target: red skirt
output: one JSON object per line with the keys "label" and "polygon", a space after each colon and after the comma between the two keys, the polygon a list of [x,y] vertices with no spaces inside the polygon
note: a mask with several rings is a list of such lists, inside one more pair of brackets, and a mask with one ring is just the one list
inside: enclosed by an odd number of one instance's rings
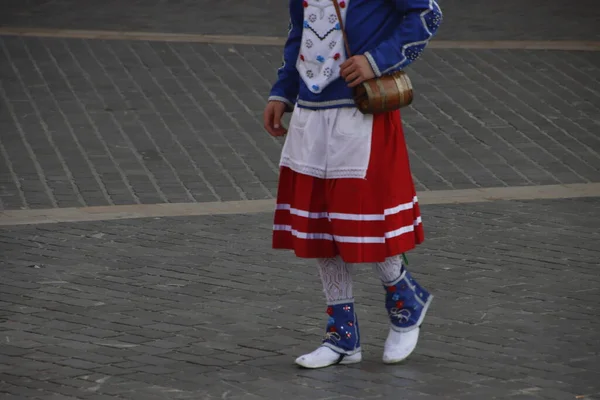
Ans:
{"label": "red skirt", "polygon": [[386,258],[398,255],[412,249],[424,241],[424,233],[399,112],[395,112],[374,115],[371,154],[365,179],[346,178],[342,179],[321,179],[298,173],[286,167],[281,167],[274,223],[273,248],[293,250],[299,258],[328,258],[338,256],[349,263],[383,262]]}

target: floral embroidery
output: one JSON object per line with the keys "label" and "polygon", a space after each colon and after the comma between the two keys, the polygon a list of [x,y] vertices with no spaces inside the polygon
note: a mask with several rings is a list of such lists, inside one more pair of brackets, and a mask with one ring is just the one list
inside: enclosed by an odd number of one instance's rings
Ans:
{"label": "floral embroidery", "polygon": [[327,332],[325,336],[325,340],[330,340],[335,342],[339,342],[341,340],[341,336],[338,333],[334,332]]}
{"label": "floral embroidery", "polygon": [[345,8],[340,19],[335,11],[331,0],[307,0],[303,2],[304,14],[301,50],[296,65],[304,82],[310,91],[314,93],[319,93],[339,76],[339,65],[344,59],[344,55],[341,51],[342,38],[341,29],[341,23],[348,7],[348,0],[338,0],[340,7]]}
{"label": "floral embroidery", "polygon": [[396,319],[400,322],[408,322],[410,318],[411,314],[410,310],[406,309],[391,308],[390,313],[389,313],[391,318]]}

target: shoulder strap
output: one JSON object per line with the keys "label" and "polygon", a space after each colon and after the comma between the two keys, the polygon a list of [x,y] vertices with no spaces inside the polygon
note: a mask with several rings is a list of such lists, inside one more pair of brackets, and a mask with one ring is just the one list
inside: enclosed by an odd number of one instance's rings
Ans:
{"label": "shoulder strap", "polygon": [[346,32],[343,21],[339,4],[338,5],[338,0],[332,0],[334,5],[340,26],[341,30],[342,30],[343,38],[348,58],[352,56],[349,45]]}

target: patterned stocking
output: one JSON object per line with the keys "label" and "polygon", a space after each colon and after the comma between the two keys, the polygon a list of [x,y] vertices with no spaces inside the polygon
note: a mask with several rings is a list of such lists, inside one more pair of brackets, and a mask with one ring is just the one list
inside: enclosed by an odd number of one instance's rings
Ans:
{"label": "patterned stocking", "polygon": [[353,285],[350,267],[339,256],[334,258],[323,258],[317,259],[317,262],[322,282],[327,304],[331,304],[343,302],[350,302],[353,298]]}
{"label": "patterned stocking", "polygon": [[373,264],[373,269],[378,275],[381,281],[384,285],[388,285],[398,280],[403,272],[404,268],[402,258],[402,256],[396,256],[388,258],[383,262]]}

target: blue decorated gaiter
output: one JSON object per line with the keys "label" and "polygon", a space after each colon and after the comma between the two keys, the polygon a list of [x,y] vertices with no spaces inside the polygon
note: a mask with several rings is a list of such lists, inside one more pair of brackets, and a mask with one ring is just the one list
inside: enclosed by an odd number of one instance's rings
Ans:
{"label": "blue decorated gaiter", "polygon": [[325,337],[322,344],[341,354],[351,355],[360,351],[360,338],[358,322],[353,303],[333,304],[327,307],[327,313],[329,317],[327,325]]}
{"label": "blue decorated gaiter", "polygon": [[399,332],[408,332],[420,326],[422,322],[433,297],[413,279],[408,271],[405,268],[399,280],[388,286],[384,285],[386,292],[386,307],[390,320],[393,329]]}

